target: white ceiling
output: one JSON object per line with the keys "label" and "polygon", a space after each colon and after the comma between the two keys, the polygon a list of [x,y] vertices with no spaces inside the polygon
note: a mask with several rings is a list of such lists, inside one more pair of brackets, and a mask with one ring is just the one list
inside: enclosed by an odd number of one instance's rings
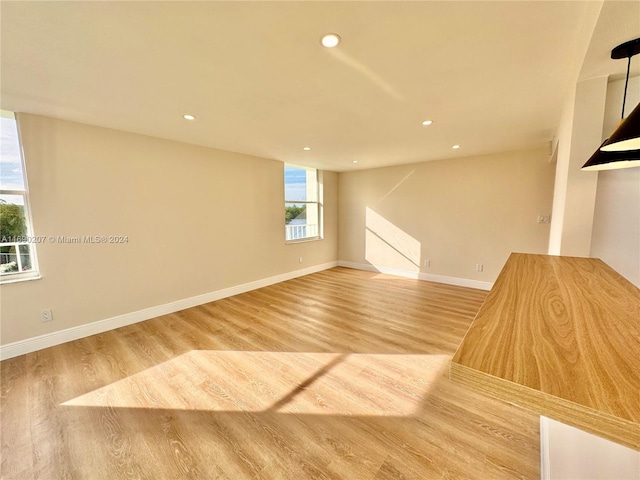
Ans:
{"label": "white ceiling", "polygon": [[[579,75],[584,76],[624,72],[627,62],[610,60],[607,55],[616,44],[640,36],[640,2],[605,2],[603,12],[610,12],[607,22],[595,28],[598,49],[592,44],[583,63],[602,3],[585,1],[300,2],[1,2],[1,106],[5,109],[45,115],[337,171],[458,157],[544,145],[552,139],[564,97]],[[319,46],[320,35],[331,31],[340,34],[344,42],[334,50]],[[181,118],[186,112],[198,117],[193,123]],[[427,118],[435,122],[427,128],[420,123]],[[450,148],[455,143],[463,145],[458,151]]]}

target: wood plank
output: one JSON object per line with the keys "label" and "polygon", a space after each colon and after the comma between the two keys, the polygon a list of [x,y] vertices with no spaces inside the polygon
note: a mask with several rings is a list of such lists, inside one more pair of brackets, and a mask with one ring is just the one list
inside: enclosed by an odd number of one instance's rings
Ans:
{"label": "wood plank", "polygon": [[519,254],[512,254],[454,356],[451,366],[451,378],[483,391],[555,419],[636,449],[640,450],[640,290],[598,259]]}
{"label": "wood plank", "polygon": [[[34,470],[33,456],[30,452],[32,441],[31,433],[28,428],[16,437],[12,436],[11,432],[21,431],[30,422],[29,401],[29,377],[27,373],[27,359],[25,355],[4,361],[0,365],[1,369],[0,396],[0,438],[1,452],[0,473],[3,477],[10,478],[28,477]],[[14,455],[15,451],[27,452],[25,455]]]}
{"label": "wood plank", "polygon": [[121,479],[349,479],[360,480],[398,478],[539,478],[538,417],[532,413],[476,393],[448,380],[448,364],[487,292],[340,268],[336,268],[2,362],[2,479],[58,478],[104,480]]}

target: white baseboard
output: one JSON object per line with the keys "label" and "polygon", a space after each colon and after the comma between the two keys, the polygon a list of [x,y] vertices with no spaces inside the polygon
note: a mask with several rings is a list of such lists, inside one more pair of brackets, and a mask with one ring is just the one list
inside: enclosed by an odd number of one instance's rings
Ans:
{"label": "white baseboard", "polygon": [[452,285],[472,288],[490,291],[494,283],[483,281],[445,276],[421,272],[417,272],[387,267],[382,267],[366,264],[342,261],[338,261],[338,266],[355,269],[369,271],[398,276]]}
{"label": "white baseboard", "polygon": [[82,338],[136,323],[146,320],[246,292],[338,266],[338,262],[334,261],[282,274],[180,300],[97,321],[91,323],[54,332],[3,345],[0,345],[0,360],[7,359]]}

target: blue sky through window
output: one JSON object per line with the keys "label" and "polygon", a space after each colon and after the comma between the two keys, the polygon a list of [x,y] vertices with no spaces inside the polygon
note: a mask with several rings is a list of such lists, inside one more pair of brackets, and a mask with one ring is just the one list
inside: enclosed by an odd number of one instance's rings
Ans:
{"label": "blue sky through window", "polygon": [[305,169],[285,165],[284,170],[285,196],[285,200],[290,201],[306,201],[306,171]]}
{"label": "blue sky through window", "polygon": [[16,122],[14,118],[6,116],[4,110],[0,119],[0,133],[1,137],[0,146],[0,188],[7,190],[25,190],[23,178],[21,156]]}

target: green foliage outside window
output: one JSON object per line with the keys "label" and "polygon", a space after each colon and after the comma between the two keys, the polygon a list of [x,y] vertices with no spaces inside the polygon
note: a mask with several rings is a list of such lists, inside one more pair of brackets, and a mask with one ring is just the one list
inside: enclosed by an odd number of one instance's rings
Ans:
{"label": "green foliage outside window", "polygon": [[299,207],[295,205],[285,207],[285,223],[288,224],[293,220],[297,218],[306,218],[306,204]]}
{"label": "green foliage outside window", "polygon": [[24,213],[24,208],[22,205],[18,205],[5,203],[0,203],[0,239],[3,243],[14,242],[16,237],[19,237],[27,235],[26,221]]}

